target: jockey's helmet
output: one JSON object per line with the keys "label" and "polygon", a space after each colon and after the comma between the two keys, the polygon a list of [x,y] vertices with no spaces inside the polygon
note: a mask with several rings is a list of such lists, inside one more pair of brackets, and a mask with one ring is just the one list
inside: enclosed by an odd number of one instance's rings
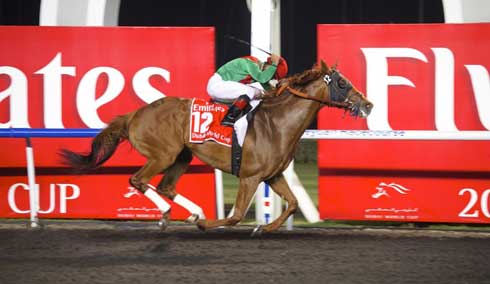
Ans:
{"label": "jockey's helmet", "polygon": [[[288,71],[288,66],[286,60],[282,57],[280,57],[280,60],[277,66],[277,67],[275,75],[275,79],[279,80],[283,78],[287,75]],[[272,64],[271,56],[267,58],[267,63],[270,64]]]}

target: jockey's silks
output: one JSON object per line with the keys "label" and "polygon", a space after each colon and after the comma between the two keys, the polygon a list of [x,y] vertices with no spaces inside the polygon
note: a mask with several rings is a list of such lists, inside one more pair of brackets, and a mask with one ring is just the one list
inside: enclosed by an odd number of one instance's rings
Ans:
{"label": "jockey's silks", "polygon": [[246,84],[257,82],[264,84],[268,83],[274,76],[277,67],[274,65],[268,65],[265,70],[261,70],[261,66],[263,63],[253,60],[249,57],[245,57],[232,60],[228,62],[219,68],[216,73],[217,73],[221,76],[223,80],[227,81],[231,81],[240,82]]}

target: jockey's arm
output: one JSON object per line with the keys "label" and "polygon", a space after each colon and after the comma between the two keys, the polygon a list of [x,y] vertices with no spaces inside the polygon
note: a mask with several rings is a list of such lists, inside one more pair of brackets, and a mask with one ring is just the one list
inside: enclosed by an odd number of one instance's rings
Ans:
{"label": "jockey's arm", "polygon": [[262,86],[264,90],[269,91],[273,89],[275,87],[269,82],[265,83],[260,85]]}
{"label": "jockey's arm", "polygon": [[275,65],[268,65],[265,70],[262,71],[256,63],[249,61],[248,60],[247,66],[247,70],[254,80],[262,84],[264,84],[270,81],[273,77],[276,71],[277,66]]}

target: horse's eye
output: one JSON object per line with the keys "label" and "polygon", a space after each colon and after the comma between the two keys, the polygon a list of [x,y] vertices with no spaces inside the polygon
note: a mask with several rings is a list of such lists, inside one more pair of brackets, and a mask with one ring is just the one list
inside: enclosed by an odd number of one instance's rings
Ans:
{"label": "horse's eye", "polygon": [[346,81],[342,79],[339,79],[337,83],[338,87],[342,89],[345,89],[347,85]]}

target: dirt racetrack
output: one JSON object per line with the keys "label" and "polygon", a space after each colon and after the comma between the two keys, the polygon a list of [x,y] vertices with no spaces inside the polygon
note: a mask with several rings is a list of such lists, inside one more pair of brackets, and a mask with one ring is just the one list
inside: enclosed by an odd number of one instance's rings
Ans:
{"label": "dirt racetrack", "polygon": [[48,221],[42,230],[27,229],[24,221],[0,221],[0,283],[192,283],[403,283],[490,283],[490,232],[462,232],[397,229],[365,229],[297,228],[293,231],[283,230],[257,238],[250,238],[251,227],[243,226],[221,230],[202,232],[191,226],[175,225],[161,233],[153,222]]}

